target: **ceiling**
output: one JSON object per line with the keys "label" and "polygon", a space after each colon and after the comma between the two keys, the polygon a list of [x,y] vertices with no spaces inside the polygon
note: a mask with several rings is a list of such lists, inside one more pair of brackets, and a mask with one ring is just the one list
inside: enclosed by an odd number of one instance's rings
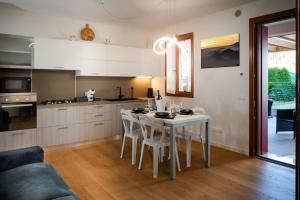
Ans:
{"label": "ceiling", "polygon": [[[9,3],[25,10],[51,15],[68,17],[70,18],[86,20],[97,22],[105,22],[129,25],[145,28],[158,28],[183,21],[194,17],[206,15],[250,2],[255,0],[0,0],[0,2]],[[104,5],[100,3],[104,1]]]}

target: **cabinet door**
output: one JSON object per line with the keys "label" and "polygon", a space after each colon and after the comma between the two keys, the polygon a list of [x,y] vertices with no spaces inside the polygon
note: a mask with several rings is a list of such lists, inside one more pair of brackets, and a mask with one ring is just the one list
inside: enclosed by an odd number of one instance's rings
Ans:
{"label": "cabinet door", "polygon": [[80,53],[80,43],[74,41],[62,40],[58,40],[54,42],[54,43],[57,48],[56,50],[57,50],[58,55],[57,62],[58,68],[68,70],[76,70],[80,69],[81,64]]}
{"label": "cabinet door", "polygon": [[38,128],[45,127],[55,126],[55,109],[51,108],[38,108],[37,111],[37,126]]}
{"label": "cabinet door", "polygon": [[116,46],[110,45],[108,46],[107,47],[107,75],[110,76],[122,76],[126,77],[135,76],[139,75],[140,66],[141,62],[141,49],[139,48],[128,47],[120,46]]}
{"label": "cabinet door", "polygon": [[88,140],[88,135],[86,134],[87,132],[87,128],[86,124],[72,124],[69,130],[68,128],[66,131],[66,138],[65,143],[69,143],[85,141]]}
{"label": "cabinet door", "polygon": [[91,140],[100,139],[105,137],[105,122],[94,122],[92,123],[88,123],[87,128],[88,136],[89,140]]}
{"label": "cabinet door", "polygon": [[38,128],[37,133],[37,141],[38,145],[45,147],[62,144],[67,143],[65,142],[67,139],[67,129],[70,129],[70,127],[66,126],[63,126],[59,127],[52,127],[42,128]]}
{"label": "cabinet door", "polygon": [[73,109],[72,107],[63,107],[59,108],[56,108],[54,112],[54,116],[55,124],[54,124],[55,126],[64,125],[72,124],[74,120]]}
{"label": "cabinet door", "polygon": [[164,56],[158,55],[155,54],[152,49],[143,49],[142,51],[141,60],[141,64],[140,75],[143,76],[163,76],[165,71],[164,60]]}
{"label": "cabinet door", "polygon": [[63,40],[52,39],[42,38],[35,38],[34,53],[34,68],[39,69],[54,69],[71,70],[75,70],[79,68],[80,64],[80,44],[79,42]]}
{"label": "cabinet door", "polygon": [[82,63],[81,66],[80,71],[77,71],[76,74],[78,76],[106,76],[107,74],[107,62],[104,60],[98,60],[82,59]]}
{"label": "cabinet door", "polygon": [[85,106],[75,106],[77,107],[73,107],[73,120],[75,121],[72,121],[76,124],[80,123],[84,123],[86,122],[87,112],[87,107]]}
{"label": "cabinet door", "polygon": [[106,54],[106,45],[94,43],[87,42],[83,42],[85,43],[82,43],[81,54],[81,66],[80,71],[76,72],[77,77],[78,76],[106,76],[107,72],[106,67],[107,69],[106,59],[107,55]]}
{"label": "cabinet door", "polygon": [[0,151],[10,150],[15,149],[28,147],[37,145],[36,144],[36,129],[30,129],[26,130],[14,131],[2,132],[0,135]]}

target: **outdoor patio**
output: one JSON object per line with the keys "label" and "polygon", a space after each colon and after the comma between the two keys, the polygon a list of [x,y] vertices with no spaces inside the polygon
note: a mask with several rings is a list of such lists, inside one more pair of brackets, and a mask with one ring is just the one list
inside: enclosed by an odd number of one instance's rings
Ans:
{"label": "outdoor patio", "polygon": [[276,134],[276,116],[273,117],[269,118],[268,119],[268,152],[267,157],[270,158],[293,164],[295,163],[295,140],[293,137],[294,132],[280,132]]}

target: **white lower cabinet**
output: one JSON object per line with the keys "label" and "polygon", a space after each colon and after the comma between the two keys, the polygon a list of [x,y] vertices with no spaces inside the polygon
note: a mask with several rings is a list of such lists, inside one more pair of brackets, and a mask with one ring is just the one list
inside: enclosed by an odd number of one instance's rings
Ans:
{"label": "white lower cabinet", "polygon": [[13,131],[1,132],[0,135],[0,151],[10,150],[15,149],[28,147],[36,145],[36,129],[25,129],[27,130]]}
{"label": "white lower cabinet", "polygon": [[56,145],[78,142],[90,140],[94,140],[113,136],[112,115],[112,111],[115,109],[112,109],[113,105],[89,105],[85,106],[73,106],[57,108],[38,108],[38,122],[37,141],[38,145],[45,147]]}

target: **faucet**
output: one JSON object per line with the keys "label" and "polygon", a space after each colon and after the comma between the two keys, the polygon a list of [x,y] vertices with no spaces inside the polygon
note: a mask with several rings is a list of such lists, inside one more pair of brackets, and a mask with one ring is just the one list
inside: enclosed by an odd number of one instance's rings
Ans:
{"label": "faucet", "polygon": [[132,86],[131,88],[131,98],[133,98],[133,92],[134,88]]}
{"label": "faucet", "polygon": [[119,89],[119,93],[118,98],[121,99],[125,96],[122,94],[122,88],[120,87],[115,88],[118,89]]}

